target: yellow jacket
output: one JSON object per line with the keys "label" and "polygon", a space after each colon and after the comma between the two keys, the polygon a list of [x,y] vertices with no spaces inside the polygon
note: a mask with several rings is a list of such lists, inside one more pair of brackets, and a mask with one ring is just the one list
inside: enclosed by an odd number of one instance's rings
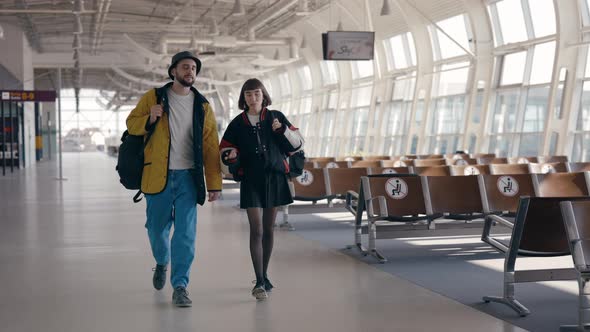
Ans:
{"label": "yellow jacket", "polygon": [[[169,161],[170,141],[170,130],[168,120],[168,112],[169,108],[166,90],[171,87],[172,83],[168,83],[163,87],[151,90],[144,94],[136,106],[129,115],[126,121],[129,134],[141,136],[148,134],[149,125],[150,107],[157,104],[157,93],[161,96],[164,112],[161,118],[156,124],[154,131],[144,151],[144,165],[142,177],[141,190],[146,194],[154,194],[162,192],[166,186]],[[192,92],[196,94],[193,109],[193,147],[195,160],[194,165],[193,175],[198,197],[198,203],[202,205],[206,199],[204,175],[206,179],[206,185],[207,191],[221,191],[222,183],[220,157],[218,147],[219,142],[216,122],[213,110],[207,100],[195,89],[191,87]]]}

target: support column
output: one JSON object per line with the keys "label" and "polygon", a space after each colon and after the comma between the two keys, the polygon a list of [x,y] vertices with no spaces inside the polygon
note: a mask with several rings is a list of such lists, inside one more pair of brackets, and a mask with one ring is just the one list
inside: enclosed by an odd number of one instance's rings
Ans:
{"label": "support column", "polygon": [[[570,18],[575,17],[581,17],[578,7],[574,1],[559,1],[555,0],[554,5],[556,13],[557,34],[556,45],[556,57],[554,63],[554,71],[551,94],[549,101],[546,123],[544,130],[543,146],[540,155],[548,155],[551,151],[558,155],[571,155],[574,141],[574,137],[571,133],[575,130],[579,107],[582,83],[579,77],[583,77],[583,64],[578,62],[579,49],[576,45],[582,38],[578,21]],[[558,93],[559,77],[562,70],[567,73],[565,77],[565,87],[562,87],[561,105],[557,105],[560,109],[558,118],[555,113],[556,107],[554,100],[559,99],[556,95]],[[554,151],[550,150],[554,145]]]}
{"label": "support column", "polygon": [[40,105],[37,101],[34,105],[35,115],[35,136],[36,140],[35,144],[36,152],[36,161],[39,161],[43,159],[43,149],[42,126],[42,113],[40,107]]}
{"label": "support column", "polygon": [[42,116],[41,128],[41,132],[43,144],[43,151],[42,153],[45,160],[55,160],[57,151],[57,120],[56,103],[42,103],[40,105]]}

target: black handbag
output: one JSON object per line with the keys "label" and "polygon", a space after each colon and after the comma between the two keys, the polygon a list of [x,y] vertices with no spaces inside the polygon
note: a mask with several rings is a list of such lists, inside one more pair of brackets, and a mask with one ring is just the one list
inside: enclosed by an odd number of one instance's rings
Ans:
{"label": "black handbag", "polygon": [[[283,135],[276,136],[276,141],[281,151],[285,156],[288,162],[289,166],[289,171],[288,176],[292,178],[300,176],[303,172],[305,161],[305,154],[303,149],[301,149],[303,142],[303,138],[299,135],[299,141],[298,145],[294,146],[292,142]],[[275,118],[273,111],[269,111],[269,115],[271,123]],[[292,130],[285,127],[285,131]]]}
{"label": "black handbag", "polygon": [[305,155],[303,150],[299,150],[293,154],[288,157],[289,167],[289,177],[293,178],[302,175],[304,167],[305,161]]}

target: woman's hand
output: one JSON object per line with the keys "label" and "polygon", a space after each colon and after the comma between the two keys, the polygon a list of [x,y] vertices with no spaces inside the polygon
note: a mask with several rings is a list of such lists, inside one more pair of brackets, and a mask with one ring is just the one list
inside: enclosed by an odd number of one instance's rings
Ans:
{"label": "woman's hand", "polygon": [[236,158],[237,157],[237,153],[236,149],[231,149],[230,152],[226,158],[226,160],[231,160]]}
{"label": "woman's hand", "polygon": [[282,129],[282,125],[279,121],[279,120],[275,118],[272,124],[272,127],[273,131],[276,131],[280,129],[281,127]]}

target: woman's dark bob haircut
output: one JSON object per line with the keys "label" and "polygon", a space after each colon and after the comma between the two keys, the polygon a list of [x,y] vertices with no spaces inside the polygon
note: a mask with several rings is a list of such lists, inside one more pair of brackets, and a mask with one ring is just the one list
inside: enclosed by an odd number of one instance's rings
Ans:
{"label": "woman's dark bob haircut", "polygon": [[263,110],[266,107],[271,105],[272,103],[271,99],[269,95],[262,82],[255,78],[251,78],[246,81],[243,85],[241,89],[238,105],[239,109],[243,110],[247,110],[248,106],[245,101],[245,91],[260,89],[262,93],[263,97],[262,106]]}

